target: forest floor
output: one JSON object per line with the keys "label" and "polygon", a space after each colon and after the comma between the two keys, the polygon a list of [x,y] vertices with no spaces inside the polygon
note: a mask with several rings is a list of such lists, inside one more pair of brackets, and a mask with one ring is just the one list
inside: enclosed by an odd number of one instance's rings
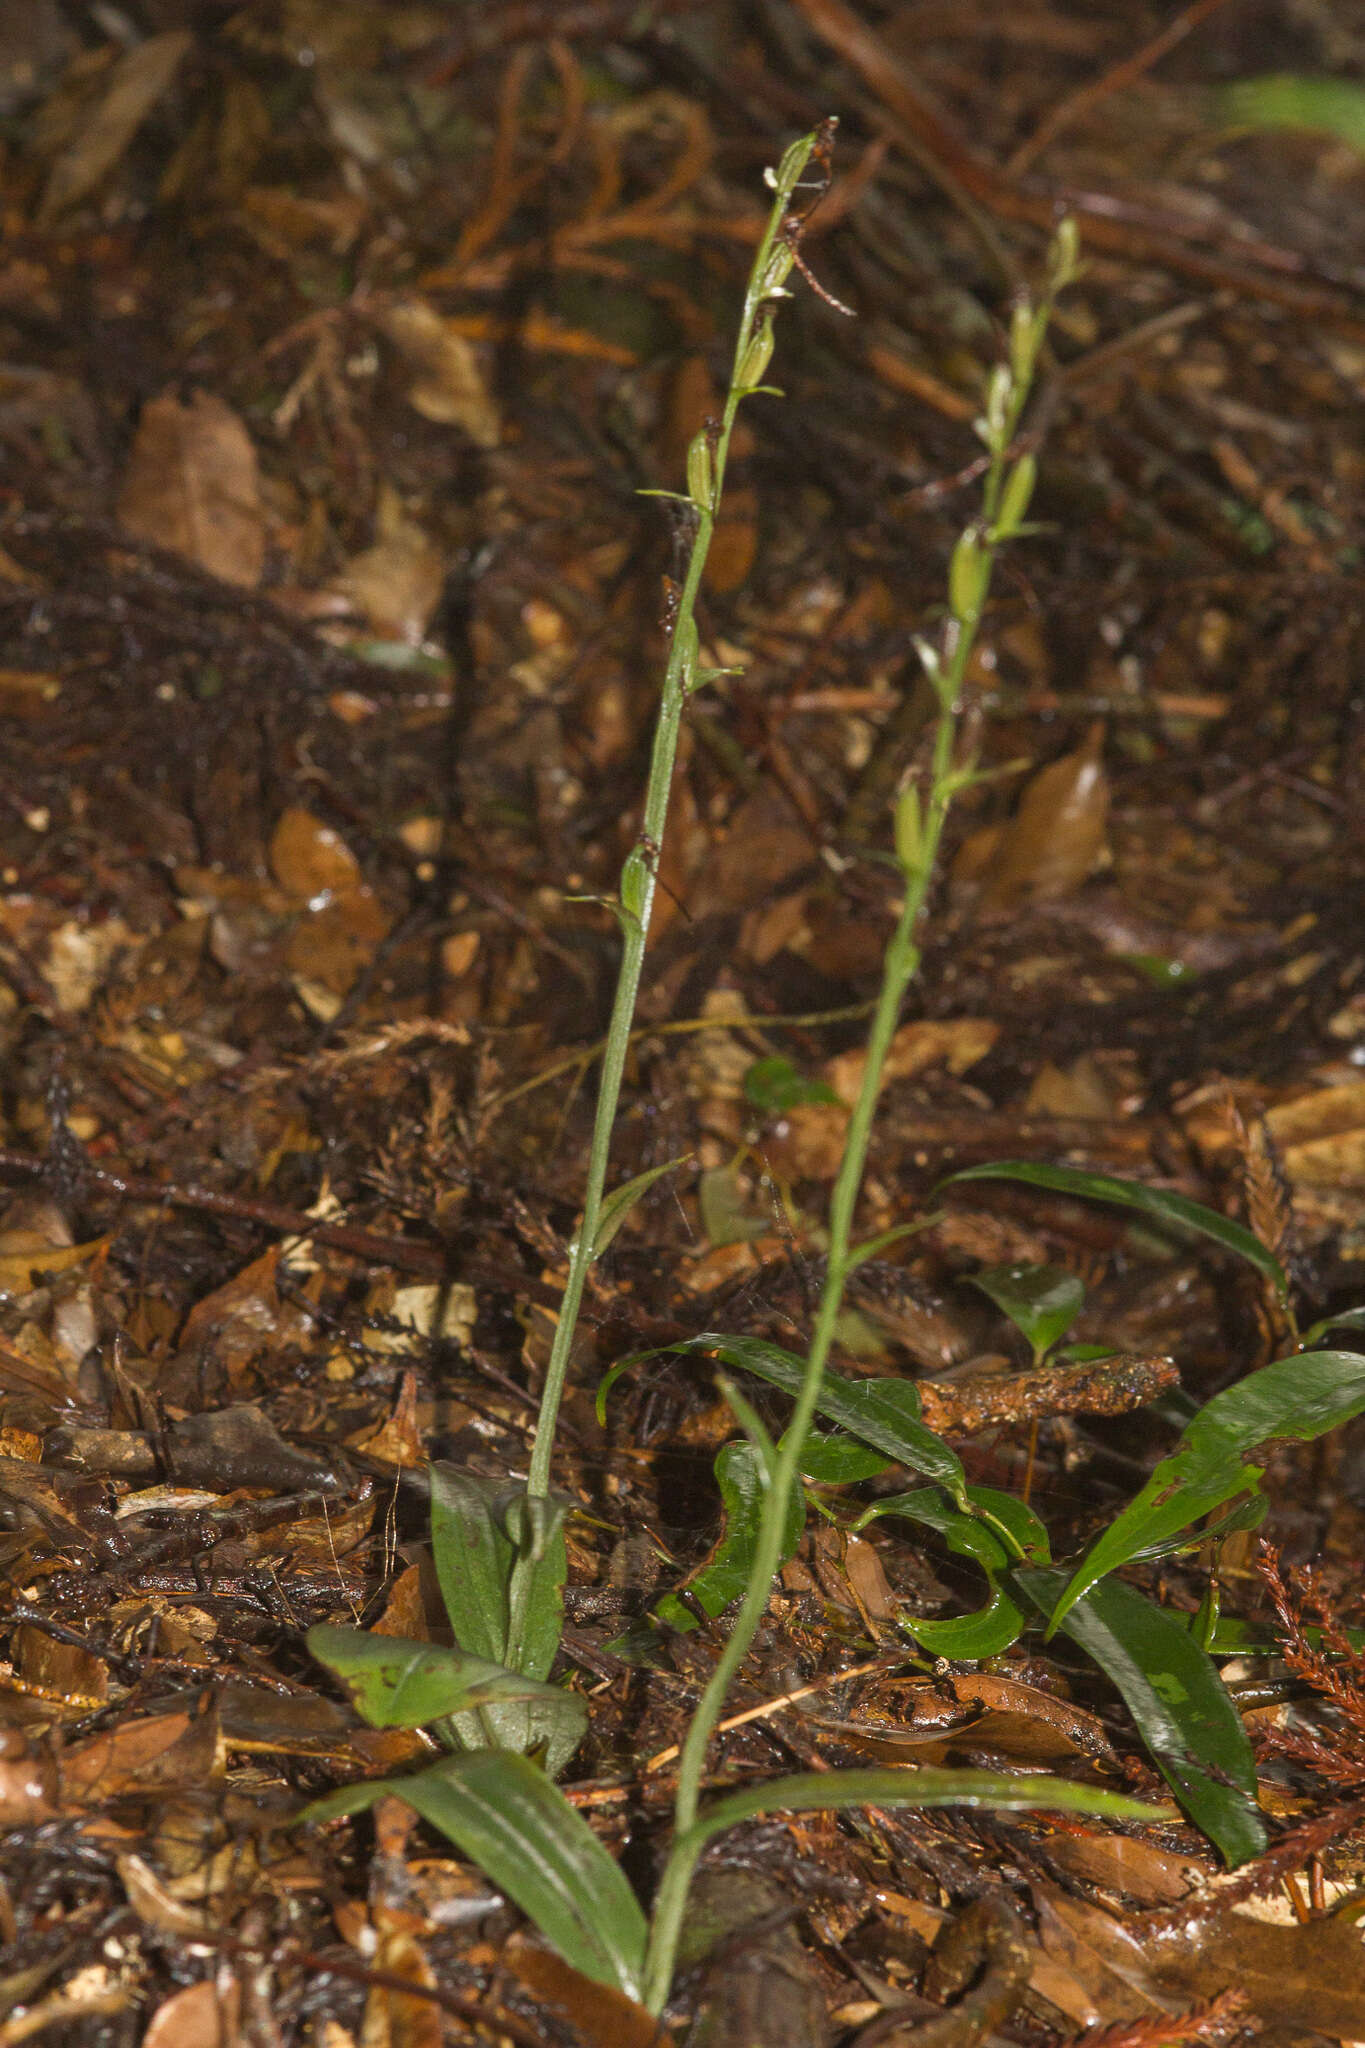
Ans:
{"label": "forest floor", "polygon": [[[435,1641],[425,1461],[520,1478],[577,1211],[619,933],[606,901],[635,839],[682,529],[665,498],[721,394],[771,166],[795,135],[838,117],[833,183],[802,250],[829,302],[794,273],[767,396],[745,406],[700,615],[703,660],[733,671],[688,706],[612,1182],[669,1162],[594,1270],[555,1465],[571,1514],[562,1679],[591,1713],[564,1788],[646,1897],[671,1817],[672,1754],[726,1624],[686,1591],[724,1529],[712,1462],[737,1427],[705,1355],[657,1356],[593,1401],[614,1362],[716,1330],[803,1351],[821,1275],[824,1221],[899,880],[883,856],[934,713],[914,639],[939,627],[953,542],[977,512],[981,394],[1059,216],[1078,221],[1085,270],[1059,303],[1027,428],[1040,461],[1034,532],[1010,548],[985,619],[964,716],[991,777],[959,800],[875,1127],[860,1232],[924,1225],[857,1272],[835,1362],[844,1373],[910,1379],[972,1481],[1026,1497],[1066,1557],[1114,1517],[1201,1402],[1294,1348],[1283,1302],[1254,1265],[1110,1207],[954,1171],[1019,1158],[1148,1183],[1247,1223],[1288,1266],[1301,1325],[1365,1303],[1365,596],[1365,154],[1346,117],[1236,98],[1238,80],[1360,78],[1365,26],[1347,0],[956,0],[441,6],[10,2],[0,21],[0,1554],[0,2040],[160,2048],[430,2048],[441,2039],[591,2048],[1120,2043],[1365,2040],[1365,1669],[1343,1631],[1363,1618],[1365,1421],[1266,1453],[1266,1521],[1126,1573],[1170,1613],[1195,1614],[1216,1568],[1223,1612],[1288,1653],[1220,1661],[1245,1704],[1269,1846],[1234,1874],[1166,1794],[1119,1693],[1058,1637],[973,1661],[928,1655],[909,1624],[980,1607],[980,1569],[902,1520],[849,1529],[887,1480],[830,1492],[782,1574],[709,1764],[713,1786],[868,1760],[1050,1773],[1166,1801],[1153,1825],[952,1808],[774,1817],[726,1838],[707,1879],[721,1937],[698,1941],[665,2023],[550,1963],[490,1881],[400,1803],[328,1828],[297,1824],[308,1798],[430,1758],[421,1731],[368,1727],[304,1646],[310,1625],[356,1621]],[[999,1265],[1064,1268],[1086,1291],[1071,1337],[1117,1354],[1129,1377],[1046,1375],[971,1276]]]}

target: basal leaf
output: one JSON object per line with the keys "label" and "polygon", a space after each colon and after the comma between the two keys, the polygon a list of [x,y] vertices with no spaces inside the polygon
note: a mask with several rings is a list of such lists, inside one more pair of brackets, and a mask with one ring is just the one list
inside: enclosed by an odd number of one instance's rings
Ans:
{"label": "basal leaf", "polygon": [[[518,1486],[500,1486],[445,1462],[431,1466],[431,1522],[434,1563],[452,1629],[460,1648],[498,1665],[508,1659],[511,1575],[521,1555],[527,1557],[530,1585],[519,1672],[532,1680],[546,1680],[558,1649],[562,1625],[562,1591],[567,1570],[562,1503],[531,1498]],[[498,1701],[450,1722],[455,1738],[468,1749],[494,1744],[523,1751],[543,1748],[552,1775],[566,1765],[584,1730],[581,1708],[568,1693],[550,1698],[548,1688],[523,1701]]]}
{"label": "basal leaf", "polygon": [[[724,1533],[708,1559],[685,1584],[690,1598],[714,1619],[743,1595],[747,1588],[766,1490],[763,1456],[755,1445],[748,1441],[725,1444],[717,1455],[714,1469],[724,1508]],[[788,1502],[781,1552],[783,1562],[794,1554],[804,1526],[804,1500],[799,1488],[794,1488]],[[697,1628],[696,1615],[673,1593],[659,1601],[654,1610],[659,1619],[682,1633]]]}
{"label": "basal leaf", "polygon": [[486,1750],[444,1760],[417,1774],[349,1787],[312,1803],[300,1818],[319,1823],[364,1810],[386,1795],[403,1800],[440,1831],[514,1901],[561,1956],[583,1974],[638,1999],[642,1991],[647,1923],[622,1871],[564,1795],[527,1758],[502,1750]]}
{"label": "basal leaf", "polygon": [[[921,1618],[901,1613],[901,1624],[934,1655],[975,1660],[1000,1654],[1017,1640],[1025,1623],[1025,1612],[1003,1579],[1010,1566],[1021,1558],[1047,1562],[1050,1555],[1044,1526],[1024,1503],[989,1488],[969,1486],[968,1496],[983,1518],[963,1514],[936,1489],[921,1489],[880,1499],[860,1517],[854,1526],[860,1530],[873,1520],[890,1513],[938,1530],[952,1553],[975,1560],[985,1573],[990,1597],[983,1607],[967,1615],[939,1619]],[[1008,1550],[997,1530],[1009,1534]]]}
{"label": "basal leaf", "polygon": [[320,1624],[308,1630],[305,1640],[311,1653],[341,1680],[357,1712],[373,1727],[422,1727],[496,1703],[519,1702],[540,1697],[577,1708],[585,1726],[587,1710],[574,1697],[459,1650],[377,1634],[356,1628]]}
{"label": "basal leaf", "polygon": [[[1261,1853],[1268,1837],[1255,1801],[1256,1775],[1244,1725],[1212,1662],[1190,1634],[1185,1617],[1169,1614],[1131,1587],[1113,1579],[1095,1587],[1069,1610],[1061,1626],[1090,1656],[1120,1692],[1149,1751],[1183,1809],[1233,1867]],[[1064,1579],[1060,1572],[1021,1568],[1012,1575],[1014,1584],[1045,1614],[1057,1598]]]}
{"label": "basal leaf", "polygon": [[1011,1264],[987,1268],[971,1276],[971,1284],[985,1293],[1025,1337],[1037,1360],[1054,1347],[1070,1328],[1084,1303],[1084,1285],[1077,1276],[1064,1269],[1048,1265]]}
{"label": "basal leaf", "polygon": [[1003,1161],[966,1169],[949,1177],[941,1186],[976,1180],[1001,1179],[1128,1208],[1163,1223],[1176,1225],[1207,1237],[1244,1259],[1273,1284],[1281,1301],[1288,1297],[1288,1280],[1280,1261],[1249,1230],[1199,1203],[1171,1191],[1073,1168],[1030,1161]]}
{"label": "basal leaf", "polygon": [[[850,1380],[827,1371],[816,1403],[820,1412],[863,1442],[883,1452],[891,1460],[921,1472],[944,1488],[966,1509],[965,1478],[960,1460],[952,1450],[920,1421],[921,1403],[912,1381],[885,1379]],[[726,1364],[749,1371],[794,1397],[799,1392],[806,1368],[803,1359],[764,1339],[707,1333],[668,1348],[673,1352],[715,1354]]]}
{"label": "basal leaf", "polygon": [[1211,1398],[1188,1423],[1174,1452],[1158,1464],[1144,1488],[1091,1548],[1061,1595],[1051,1626],[1055,1628],[1084,1591],[1146,1549],[1193,1525],[1199,1518],[1242,1493],[1257,1493],[1262,1468],[1251,1460],[1259,1446],[1278,1437],[1309,1441],[1365,1410],[1365,1354],[1319,1350],[1274,1361]]}

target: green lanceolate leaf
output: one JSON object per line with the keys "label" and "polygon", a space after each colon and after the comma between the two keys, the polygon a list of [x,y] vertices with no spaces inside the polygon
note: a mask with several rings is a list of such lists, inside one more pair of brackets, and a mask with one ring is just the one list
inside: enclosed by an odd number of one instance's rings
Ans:
{"label": "green lanceolate leaf", "polygon": [[[1000,1654],[1017,1640],[1025,1624],[1026,1612],[1003,1580],[1010,1566],[1022,1560],[1046,1564],[1050,1557],[1046,1530],[1025,1503],[988,1487],[968,1486],[968,1495],[980,1518],[962,1514],[937,1489],[921,1489],[880,1499],[853,1524],[859,1531],[874,1519],[891,1513],[938,1530],[951,1553],[975,1560],[986,1575],[990,1596],[985,1606],[969,1615],[940,1619],[923,1619],[901,1613],[902,1625],[935,1656],[976,1660]],[[1009,1549],[997,1530],[1008,1536]]]}
{"label": "green lanceolate leaf", "polygon": [[[912,1382],[887,1379],[850,1380],[827,1372],[816,1404],[820,1412],[856,1438],[943,1486],[965,1511],[967,1504],[963,1468],[955,1453],[920,1421],[921,1404]],[[767,1340],[708,1333],[667,1348],[674,1352],[716,1354],[726,1365],[747,1370],[793,1396],[799,1392],[805,1369],[804,1360]]]}
{"label": "green lanceolate leaf", "polygon": [[[745,1594],[750,1576],[766,1488],[765,1461],[757,1446],[748,1441],[726,1444],[718,1453],[714,1468],[725,1514],[724,1534],[711,1555],[685,1585],[689,1598],[713,1619]],[[794,1554],[804,1526],[804,1501],[798,1487],[789,1498],[781,1552],[783,1562]],[[660,1600],[654,1611],[661,1621],[683,1633],[697,1628],[697,1616],[673,1593]]]}
{"label": "green lanceolate leaf", "polygon": [[1259,1369],[1209,1400],[1187,1425],[1174,1452],[1158,1464],[1144,1488],[1093,1545],[1061,1594],[1051,1625],[1054,1629],[1086,1590],[1152,1545],[1158,1545],[1239,1494],[1256,1494],[1263,1469],[1251,1460],[1259,1446],[1278,1437],[1309,1441],[1365,1410],[1365,1355],[1331,1350],[1290,1356]]}
{"label": "green lanceolate leaf", "polygon": [[1365,154],[1365,87],[1351,79],[1292,74],[1273,74],[1233,81],[1217,90],[1214,103],[1218,116],[1230,126],[1260,130],[1287,129],[1329,134]]}
{"label": "green lanceolate leaf", "polygon": [[667,1997],[687,1892],[698,1858],[711,1839],[737,1823],[773,1812],[844,1810],[856,1807],[919,1808],[958,1806],[996,1811],[1040,1810],[1093,1815],[1111,1819],[1158,1820],[1159,1812],[1123,1794],[1051,1778],[963,1770],[873,1768],[797,1774],[754,1785],[715,1801],[676,1842],[657,1895],[644,2000],[651,2010],[660,2011]]}
{"label": "green lanceolate leaf", "polygon": [[1340,1329],[1359,1330],[1365,1329],[1365,1307],[1358,1306],[1318,1320],[1301,1334],[1300,1345],[1303,1350],[1309,1350],[1331,1331]]}
{"label": "green lanceolate leaf", "polygon": [[1084,1287],[1077,1275],[1050,1265],[1012,1264],[989,1268],[971,1276],[971,1283],[985,1293],[1024,1336],[1038,1360],[1054,1347],[1071,1327],[1084,1302]]}
{"label": "green lanceolate leaf", "polygon": [[361,1629],[320,1624],[308,1630],[305,1640],[311,1654],[340,1679],[359,1715],[373,1727],[422,1727],[492,1704],[544,1698],[577,1707],[586,1725],[586,1709],[572,1696],[455,1649],[372,1633]]}
{"label": "green lanceolate leaf", "polygon": [[1086,1199],[1101,1201],[1134,1210],[1156,1221],[1188,1229],[1207,1237],[1244,1259],[1273,1284],[1281,1301],[1287,1298],[1288,1280],[1281,1263],[1249,1230],[1192,1200],[1173,1192],[1078,1169],[1029,1161],[1003,1161],[966,1169],[949,1177],[941,1186],[977,1180],[1002,1179]]}
{"label": "green lanceolate leaf", "polygon": [[[1185,1812],[1216,1845],[1229,1865],[1241,1864],[1262,1852],[1268,1836],[1255,1800],[1256,1782],[1251,1749],[1242,1721],[1212,1662],[1191,1635],[1184,1617],[1169,1614],[1131,1587],[1113,1580],[1095,1587],[1069,1610],[1061,1626],[1090,1656],[1120,1692],[1151,1755]],[[1013,1574],[1013,1583],[1045,1614],[1056,1600],[1064,1579],[1060,1572],[1021,1568]]]}
{"label": "green lanceolate leaf", "polygon": [[[567,1570],[562,1503],[528,1496],[522,1488],[496,1485],[445,1462],[431,1466],[431,1520],[433,1552],[439,1585],[457,1643],[466,1652],[498,1665],[509,1663],[510,1577],[520,1558],[526,1558],[530,1584],[521,1649],[515,1663],[518,1674],[536,1681],[546,1680],[558,1649],[562,1624],[562,1592]],[[497,1746],[526,1751],[542,1748],[552,1775],[564,1767],[581,1738],[585,1724],[583,1705],[571,1695],[546,1686],[525,1700],[493,1702],[450,1722],[455,1739],[465,1748]]]}
{"label": "green lanceolate leaf", "polygon": [[593,1241],[593,1255],[600,1258],[631,1213],[646,1193],[659,1179],[687,1163],[691,1155],[684,1154],[639,1174],[611,1191],[603,1200]]}
{"label": "green lanceolate leaf", "polygon": [[516,1904],[565,1960],[585,1975],[638,1999],[642,1989],[646,1935],[645,1918],[620,1868],[561,1792],[527,1758],[504,1751],[486,1750],[445,1760],[416,1775],[349,1786],[309,1805],[300,1818],[316,1824],[364,1811],[385,1795],[403,1800],[443,1833]]}

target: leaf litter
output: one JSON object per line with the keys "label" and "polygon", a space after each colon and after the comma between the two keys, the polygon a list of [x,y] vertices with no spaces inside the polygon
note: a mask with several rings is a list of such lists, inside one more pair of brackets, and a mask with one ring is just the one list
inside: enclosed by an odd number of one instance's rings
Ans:
{"label": "leaf litter", "polygon": [[[562,1783],[623,1889],[618,1936],[655,1881],[674,1746],[713,1661],[760,1471],[715,1382],[720,1338],[768,1426],[781,1425],[782,1359],[802,1352],[895,877],[874,860],[929,718],[914,656],[970,502],[971,418],[1058,203],[1077,213],[1090,267],[1058,311],[1036,515],[988,612],[969,688],[988,776],[964,798],[877,1117],[861,1233],[886,1241],[853,1275],[806,1505],[712,1764],[717,1794],[844,1765],[1054,1776],[1156,1805],[1155,1823],[950,1806],[750,1815],[703,1863],[672,2027],[718,2042],[1132,2043],[1362,2037],[1359,1588],[1365,1521],[1358,1419],[1305,1442],[1310,1395],[1361,1302],[1358,761],[1361,298],[1339,239],[1365,191],[1352,142],[1279,126],[1362,55],[1345,13],[1193,8],[1178,47],[1150,21],[1037,8],[1023,30],[981,7],[918,24],[801,0],[635,14],[303,8],[69,23],[35,3],[0,42],[7,247],[0,258],[1,1020],[6,1056],[0,1233],[2,2040],[623,2043],[657,2036],[632,1999],[536,1942],[506,1893],[398,1802],[326,1829],[298,1824],[305,1803],[413,1781],[431,1738],[366,1722],[305,1648],[363,1627],[377,1667],[464,1685],[428,1535],[432,1457],[490,1498],[520,1477],[574,1220],[615,936],[602,900],[630,841],[674,529],[641,488],[679,489],[760,225],[751,169],[832,110],[843,120],[834,194],[807,252],[856,325],[798,298],[784,405],[749,408],[701,624],[703,663],[734,669],[683,725],[678,802],[617,1143],[615,1237],[592,1276],[556,1469],[568,1571],[558,1695],[587,1728]],[[1076,1318],[1053,1333],[974,1279],[1052,1269]],[[1150,1683],[1219,1667],[1213,1764],[1186,1754],[1192,1716]],[[1217,92],[1299,72],[1299,85],[1230,131]],[[1010,1553],[1022,1498],[1063,1566]],[[1244,1392],[1284,1360],[1285,1400],[1253,1419]],[[531,1710],[452,1691],[434,1716]],[[1132,1656],[1138,1613],[1184,1650]],[[646,1352],[602,1411],[592,1397],[608,1369]],[[1319,1347],[1296,1360],[1287,1294]],[[1056,1612],[1095,1560],[1113,1575]]]}

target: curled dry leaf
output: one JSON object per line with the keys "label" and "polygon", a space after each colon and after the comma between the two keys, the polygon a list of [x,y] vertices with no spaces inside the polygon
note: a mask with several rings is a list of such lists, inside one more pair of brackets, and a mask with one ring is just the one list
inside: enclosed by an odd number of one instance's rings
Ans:
{"label": "curled dry leaf", "polygon": [[[1023,904],[1060,898],[1075,890],[1093,870],[1104,851],[1111,789],[1102,761],[1103,727],[1097,720],[1080,747],[1048,765],[1027,783],[1014,818],[1006,825],[980,873],[979,911],[984,914],[1001,913]],[[971,879],[959,864],[954,878],[961,882]]]}
{"label": "curled dry leaf", "polygon": [[122,525],[141,539],[180,553],[225,582],[253,589],[260,581],[265,559],[265,532],[257,460],[249,434],[236,413],[220,399],[197,391],[186,406],[170,393],[152,400],[144,407],[117,508]]}
{"label": "curled dry leaf", "polygon": [[480,448],[498,447],[502,432],[498,410],[488,390],[472,343],[423,299],[399,299],[377,310],[376,322],[416,373],[405,396],[424,419],[462,428]]}
{"label": "curled dry leaf", "polygon": [[131,47],[110,66],[102,97],[93,112],[78,124],[76,133],[52,167],[38,213],[38,227],[49,227],[62,213],[89,195],[120,159],[144,119],[169,87],[195,38],[189,31],[174,30],[151,36]]}

